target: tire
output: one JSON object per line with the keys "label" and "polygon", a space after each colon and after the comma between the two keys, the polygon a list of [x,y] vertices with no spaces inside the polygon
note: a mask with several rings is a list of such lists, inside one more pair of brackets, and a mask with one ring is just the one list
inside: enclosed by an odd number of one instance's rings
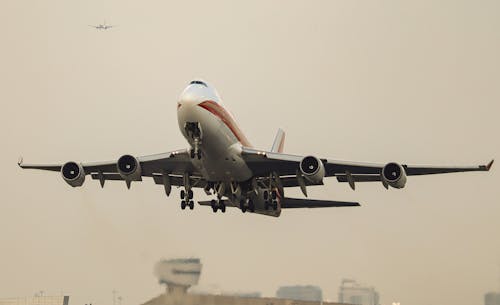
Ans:
{"label": "tire", "polygon": [[186,193],[188,194],[188,199],[193,199],[193,192],[194,191],[190,190]]}
{"label": "tire", "polygon": [[251,213],[255,212],[255,206],[253,202],[254,201],[250,199],[248,202],[248,205],[250,212],[253,212]]}
{"label": "tire", "polygon": [[186,196],[185,190],[181,190],[180,195],[180,197],[182,200],[185,199],[185,194]]}
{"label": "tire", "polygon": [[216,206],[214,206],[212,207],[213,213],[216,213],[218,209]]}
{"label": "tire", "polygon": [[276,200],[277,196],[277,193],[274,189],[271,193],[271,196],[273,200]]}
{"label": "tire", "polygon": [[201,151],[198,151],[197,154],[197,159],[200,160],[201,160],[202,155],[201,157]]}
{"label": "tire", "polygon": [[273,200],[272,204],[273,210],[275,210],[276,211],[278,207],[278,202],[275,200]]}
{"label": "tire", "polygon": [[191,149],[190,152],[190,156],[193,160],[195,156],[195,154],[194,149]]}
{"label": "tire", "polygon": [[269,198],[269,193],[266,189],[266,191],[264,191],[263,196],[265,201],[267,201]]}
{"label": "tire", "polygon": [[226,207],[223,203],[220,208],[223,214],[224,213],[226,212]]}
{"label": "tire", "polygon": [[181,202],[181,208],[183,211],[186,207],[186,202],[187,201],[183,200]]}
{"label": "tire", "polygon": [[194,208],[194,201],[190,201],[189,204],[190,211],[191,210],[195,209]]}
{"label": "tire", "polygon": [[269,203],[266,199],[264,206],[265,210],[268,210],[269,208]]}

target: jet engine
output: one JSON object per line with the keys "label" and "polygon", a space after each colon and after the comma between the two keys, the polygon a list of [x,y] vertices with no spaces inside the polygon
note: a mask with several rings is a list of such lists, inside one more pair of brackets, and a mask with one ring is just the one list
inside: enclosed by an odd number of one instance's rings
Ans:
{"label": "jet engine", "polygon": [[122,155],[118,160],[117,164],[117,168],[118,172],[123,179],[127,181],[134,181],[141,180],[141,176],[142,172],[141,168],[140,163],[136,158],[130,155]]}
{"label": "jet engine", "polygon": [[85,173],[83,168],[81,164],[74,162],[71,161],[64,164],[61,168],[61,174],[63,178],[70,186],[74,187],[78,187],[82,186],[85,180]]}
{"label": "jet engine", "polygon": [[398,188],[399,189],[404,187],[406,183],[407,179],[405,170],[402,165],[393,162],[385,165],[382,170],[381,174],[383,183],[390,186],[394,188]]}
{"label": "jet engine", "polygon": [[305,156],[301,161],[299,166],[301,172],[306,179],[313,183],[321,183],[325,175],[325,170],[322,161],[317,158],[313,156]]}

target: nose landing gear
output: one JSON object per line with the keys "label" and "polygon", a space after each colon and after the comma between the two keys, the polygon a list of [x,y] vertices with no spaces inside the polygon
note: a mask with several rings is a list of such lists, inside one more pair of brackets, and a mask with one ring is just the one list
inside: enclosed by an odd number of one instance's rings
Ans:
{"label": "nose landing gear", "polygon": [[190,151],[190,157],[193,159],[198,158],[196,159],[200,160],[202,156],[200,148],[200,146],[202,142],[202,131],[199,122],[186,122],[184,127],[185,129],[186,134],[193,140],[193,147]]}

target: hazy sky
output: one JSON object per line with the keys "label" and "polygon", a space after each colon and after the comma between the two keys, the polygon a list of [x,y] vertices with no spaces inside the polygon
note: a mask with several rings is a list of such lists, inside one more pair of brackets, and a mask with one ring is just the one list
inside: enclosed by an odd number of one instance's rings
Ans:
{"label": "hazy sky", "polygon": [[[48,294],[70,293],[72,304],[110,305],[113,287],[123,296],[123,305],[137,305],[164,291],[153,276],[153,264],[162,257],[199,256],[204,264],[200,286],[218,285],[225,291],[260,291],[271,297],[281,284],[314,284],[322,287],[326,299],[336,300],[341,279],[347,276],[376,287],[384,305],[398,300],[405,305],[450,304],[459,305],[482,304],[483,293],[500,287],[500,169],[495,165],[491,173],[471,173],[409,178],[405,190],[385,190],[380,183],[357,185],[356,192],[330,178],[324,187],[309,188],[311,198],[360,201],[361,208],[284,211],[279,219],[228,211],[225,215],[197,206],[194,211],[180,211],[177,189],[169,199],[149,178],[127,191],[123,183],[108,182],[104,189],[89,178],[83,188],[73,189],[64,183],[57,173],[20,170],[15,163],[21,154],[27,162],[92,161],[114,159],[125,153],[143,155],[187,147],[176,125],[176,98],[190,80],[200,76],[214,85],[255,147],[270,148],[277,127],[286,129],[286,152],[350,160],[378,162],[398,161],[413,164],[465,165],[483,163],[500,156],[500,1],[241,1],[33,1],[3,0],[0,5],[0,82],[2,158],[0,221],[0,297],[27,296],[44,289]],[[108,31],[97,31],[87,26],[105,21],[119,26]],[[301,196],[298,190],[290,190],[289,196]],[[206,198],[200,191],[195,197]]]}

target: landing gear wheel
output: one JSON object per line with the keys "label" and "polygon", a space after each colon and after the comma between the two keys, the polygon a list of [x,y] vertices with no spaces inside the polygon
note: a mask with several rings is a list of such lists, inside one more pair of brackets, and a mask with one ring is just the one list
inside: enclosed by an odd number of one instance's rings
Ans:
{"label": "landing gear wheel", "polygon": [[247,209],[247,205],[246,207],[245,202],[246,201],[242,200],[240,202],[240,208],[243,213],[246,213]]}
{"label": "landing gear wheel", "polygon": [[215,200],[211,200],[211,206],[214,213],[216,213],[218,208],[217,207],[216,202]]}
{"label": "landing gear wheel", "polygon": [[273,210],[277,211],[276,210],[278,209],[278,202],[275,200],[273,200],[272,204]]}
{"label": "landing gear wheel", "polygon": [[226,209],[226,207],[224,203],[223,202],[220,202],[219,206],[220,204],[220,209],[222,213],[225,213]]}
{"label": "landing gear wheel", "polygon": [[253,200],[249,199],[248,202],[248,208],[252,213],[255,212],[255,206],[253,202]]}
{"label": "landing gear wheel", "polygon": [[188,193],[188,199],[193,199],[193,191],[192,190],[188,190],[187,195]]}
{"label": "landing gear wheel", "polygon": [[186,192],[184,191],[186,190],[181,190],[180,195],[180,197],[182,200],[185,199]]}
{"label": "landing gear wheel", "polygon": [[189,206],[190,210],[193,210],[194,208],[194,201],[190,200],[192,201],[189,201]]}
{"label": "landing gear wheel", "polygon": [[198,160],[202,159],[201,158],[201,151],[198,150],[196,154]]}
{"label": "landing gear wheel", "polygon": [[269,208],[269,201],[266,200],[264,204],[265,211],[266,210],[270,209]]}
{"label": "landing gear wheel", "polygon": [[194,149],[191,149],[190,151],[190,155],[191,159],[194,159],[195,157],[195,153]]}
{"label": "landing gear wheel", "polygon": [[181,203],[181,208],[183,211],[186,207],[186,205],[187,205],[185,200],[182,200]]}
{"label": "landing gear wheel", "polygon": [[273,200],[276,200],[277,196],[277,194],[276,190],[274,190],[271,192],[271,196]]}
{"label": "landing gear wheel", "polygon": [[269,198],[269,193],[266,189],[263,194],[264,199],[266,202]]}

